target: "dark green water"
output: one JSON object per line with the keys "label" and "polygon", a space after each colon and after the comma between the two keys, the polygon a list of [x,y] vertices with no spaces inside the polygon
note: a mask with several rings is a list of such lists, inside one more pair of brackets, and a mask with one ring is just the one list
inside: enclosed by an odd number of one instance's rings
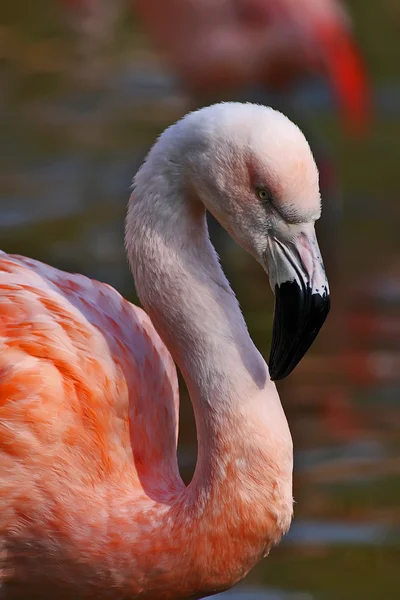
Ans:
{"label": "dark green water", "polygon": [[[342,207],[341,225],[336,229],[336,194],[326,199],[325,223],[320,236],[331,278],[333,306],[331,316],[315,347],[280,391],[293,434],[296,452],[295,487],[295,519],[289,536],[248,577],[240,598],[250,600],[393,600],[399,597],[400,573],[400,253],[399,143],[400,113],[396,24],[400,28],[400,11],[387,0],[375,14],[372,3],[351,2],[358,19],[360,33],[375,79],[378,112],[369,136],[362,140],[351,140],[343,135],[324,95],[317,90],[298,103],[299,118],[314,133],[315,143],[327,145],[340,180]],[[129,21],[118,24],[118,34],[108,46],[96,38],[77,61],[73,51],[76,42],[48,2],[41,1],[34,7],[22,0],[4,8],[0,37],[0,245],[3,250],[29,255],[70,271],[78,271],[110,283],[131,299],[136,300],[123,252],[123,220],[132,175],[158,132],[184,112],[186,105],[159,72],[152,69],[153,60],[137,34],[130,36]],[[266,278],[259,268],[214,227],[213,235],[227,273],[240,300],[253,337],[266,357],[269,349],[272,303]],[[180,459],[184,476],[189,478],[195,462],[195,436],[190,407],[184,395],[182,408]]]}

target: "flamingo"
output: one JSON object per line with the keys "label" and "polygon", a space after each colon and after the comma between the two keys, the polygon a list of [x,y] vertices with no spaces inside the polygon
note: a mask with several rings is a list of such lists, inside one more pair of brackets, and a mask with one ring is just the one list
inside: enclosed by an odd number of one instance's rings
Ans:
{"label": "flamingo", "polygon": [[[351,20],[341,0],[199,0],[189,3],[185,0],[130,0],[130,4],[139,17],[149,38],[175,74],[196,99],[218,97],[246,90],[249,86],[265,83],[268,89],[280,90],[294,84],[299,77],[312,73],[322,75],[331,86],[342,115],[343,122],[351,132],[363,132],[370,119],[370,90],[363,62],[351,32]],[[110,18],[108,4],[98,0],[59,0],[80,20],[96,15],[100,18],[98,27],[91,26],[87,29],[106,33],[105,19]],[[108,12],[101,9],[105,3],[108,7]]]}
{"label": "flamingo", "polygon": [[[159,600],[201,597],[223,591],[239,581],[282,538],[292,519],[292,439],[274,382],[290,374],[313,342],[329,311],[329,290],[313,226],[321,211],[317,169],[308,143],[299,128],[280,112],[254,104],[221,103],[190,113],[162,133],[135,177],[126,220],[126,250],[143,309],[133,306],[109,286],[81,275],[66,273],[29,258],[0,253],[0,597],[4,600],[28,598]],[[205,214],[208,209],[235,239],[265,267],[275,296],[274,325],[269,367],[253,344],[236,299],[223,272],[208,235]],[[180,369],[188,387],[196,420],[198,455],[194,477],[187,487],[181,480],[177,460],[178,418],[178,385],[175,363]]]}

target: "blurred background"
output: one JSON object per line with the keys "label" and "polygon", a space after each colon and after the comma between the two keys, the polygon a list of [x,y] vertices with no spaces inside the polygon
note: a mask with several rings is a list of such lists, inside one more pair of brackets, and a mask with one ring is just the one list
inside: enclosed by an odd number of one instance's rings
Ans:
{"label": "blurred background", "polygon": [[[269,104],[289,115],[306,132],[320,168],[324,211],[318,232],[332,288],[332,312],[315,346],[289,379],[278,386],[295,441],[295,521],[283,543],[251,573],[237,591],[220,596],[253,600],[372,600],[397,598],[400,584],[400,354],[400,74],[400,3],[396,0],[350,0],[341,7],[333,0],[198,0],[196,8],[184,0],[113,0],[15,0],[1,3],[0,18],[0,247],[5,251],[28,255],[69,271],[77,271],[114,285],[125,297],[138,302],[124,256],[123,226],[131,179],[154,139],[165,127],[192,108],[223,99],[249,100]],[[269,350],[273,304],[265,273],[210,219],[210,230],[227,274],[240,301],[253,339],[266,357]],[[179,455],[183,477],[189,481],[196,461],[196,436],[190,404],[183,385]]]}

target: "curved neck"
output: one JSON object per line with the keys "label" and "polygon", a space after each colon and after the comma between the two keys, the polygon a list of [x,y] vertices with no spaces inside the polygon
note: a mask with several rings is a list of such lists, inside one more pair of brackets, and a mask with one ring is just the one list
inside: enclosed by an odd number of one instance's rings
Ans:
{"label": "curved neck", "polygon": [[[199,463],[209,462],[209,447],[218,444],[221,428],[226,439],[229,423],[227,416],[241,410],[268,387],[272,392],[275,386],[270,382],[266,364],[251,339],[237,301],[223,272],[214,249],[209,239],[204,208],[196,198],[173,195],[139,197],[135,190],[129,210],[129,237],[128,242],[129,256],[139,296],[153,323],[181,371],[189,391],[195,414],[199,445]],[[238,431],[233,433],[237,441]],[[204,456],[203,447],[208,450]]]}
{"label": "curved neck", "polygon": [[[237,301],[223,273],[208,235],[204,206],[190,193],[183,194],[178,178],[174,185],[165,176],[144,190],[137,186],[131,198],[127,221],[126,243],[138,294],[154,325],[181,370],[189,391],[195,414],[198,443],[198,459],[193,480],[177,503],[180,517],[187,515],[186,530],[189,522],[204,539],[218,531],[233,570],[231,579],[243,575],[280,536],[289,525],[292,509],[291,481],[292,467],[291,438],[275,387],[270,380],[266,364],[251,340]],[[214,551],[219,552],[222,548],[213,542]],[[232,527],[236,528],[237,536],[232,534]],[[221,503],[227,508],[221,513]]]}

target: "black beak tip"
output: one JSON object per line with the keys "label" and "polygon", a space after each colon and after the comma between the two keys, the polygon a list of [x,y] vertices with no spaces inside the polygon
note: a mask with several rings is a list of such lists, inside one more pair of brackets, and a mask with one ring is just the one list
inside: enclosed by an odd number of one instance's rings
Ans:
{"label": "black beak tip", "polygon": [[291,374],[291,373],[300,361],[302,359],[296,360],[295,364],[290,364],[285,368],[278,364],[274,365],[270,358],[269,367],[270,379],[273,381],[279,381],[284,379]]}
{"label": "black beak tip", "polygon": [[290,373],[284,372],[280,372],[278,368],[274,368],[270,366],[269,369],[270,375],[270,379],[273,381],[278,381],[283,379],[287,377]]}
{"label": "black beak tip", "polygon": [[272,341],[269,364],[270,379],[274,381],[282,380],[290,374],[302,359],[316,338],[330,310],[330,299],[327,289],[322,294],[313,292],[310,287],[300,287],[295,281],[285,282],[279,286],[275,286],[275,308]]}

